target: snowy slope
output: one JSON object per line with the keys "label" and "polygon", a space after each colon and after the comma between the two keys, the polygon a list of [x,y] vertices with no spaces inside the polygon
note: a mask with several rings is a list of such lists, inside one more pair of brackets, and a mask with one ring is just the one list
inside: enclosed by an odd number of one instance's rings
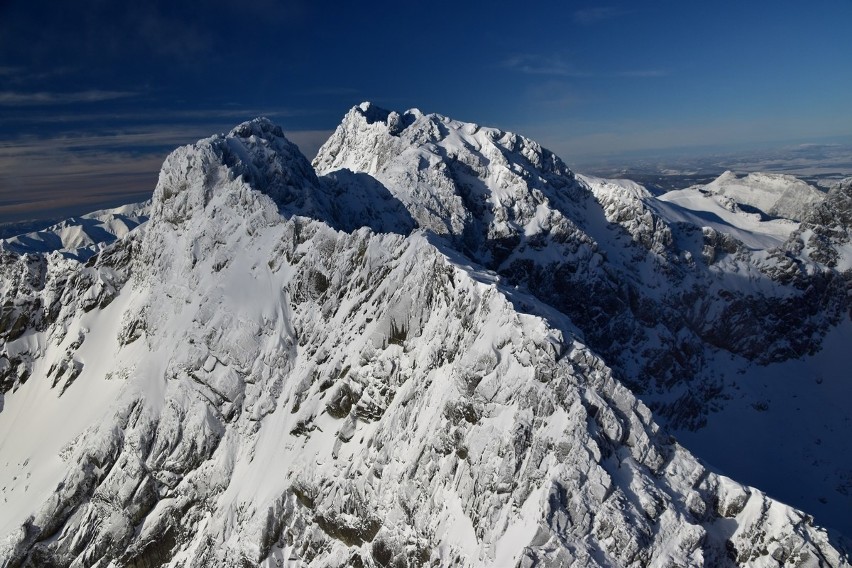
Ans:
{"label": "snowy slope", "polygon": [[[0,443],[0,554],[5,566],[38,565],[108,566],[280,566],[292,561],[308,566],[456,565],[469,566],[621,566],[848,565],[837,545],[809,516],[710,470],[659,428],[650,410],[617,380],[650,363],[654,338],[677,338],[663,320],[635,359],[608,361],[586,343],[613,308],[638,331],[649,316],[620,303],[629,288],[665,311],[676,287],[725,282],[717,273],[734,265],[763,279],[741,288],[787,299],[799,289],[771,279],[772,257],[729,259],[722,236],[713,238],[662,218],[639,186],[608,190],[573,175],[554,155],[522,137],[413,111],[400,116],[365,104],[353,109],[317,157],[316,172],[278,128],[261,119],[173,152],[163,165],[147,223],[108,245],[85,266],[58,253],[3,257]],[[808,337],[820,337],[835,325],[823,317]],[[551,271],[560,280],[524,279]],[[706,246],[713,248],[713,263],[702,260]],[[582,297],[586,307],[565,308]]]}
{"label": "snowy slope", "polygon": [[759,212],[747,212],[735,206],[727,206],[698,188],[693,187],[684,189],[670,191],[660,196],[654,206],[659,213],[670,221],[688,223],[693,225],[710,227],[719,232],[732,235],[752,250],[768,250],[782,245],[800,224],[792,220],[779,218],[766,220]]}

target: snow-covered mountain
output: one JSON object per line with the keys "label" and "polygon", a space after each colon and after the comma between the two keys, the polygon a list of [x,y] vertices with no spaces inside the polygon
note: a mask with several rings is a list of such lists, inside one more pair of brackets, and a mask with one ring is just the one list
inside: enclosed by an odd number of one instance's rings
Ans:
{"label": "snow-covered mountain", "polygon": [[[773,220],[722,218],[701,225],[708,211],[654,198],[642,187],[629,182],[575,176],[558,157],[521,136],[414,111],[397,114],[366,103],[351,110],[311,165],[275,126],[262,118],[173,152],[163,165],[147,222],[106,245],[84,263],[61,253],[2,252],[0,359],[0,554],[4,566],[287,566],[451,566],[848,566],[840,541],[814,525],[810,516],[720,474],[695,458],[657,424],[695,434],[696,446],[724,412],[729,424],[749,425],[748,372],[829,357],[850,327],[849,184],[839,186],[782,234]],[[839,432],[819,456],[838,472],[851,471]],[[799,384],[784,382],[789,398],[817,389],[811,379]],[[834,395],[848,387],[831,374],[820,378]],[[748,440],[777,447],[780,441],[765,432]],[[800,419],[808,429],[823,418],[810,413]]]}
{"label": "snow-covered mountain", "polygon": [[[777,493],[850,532],[852,457],[842,435],[849,412],[822,412],[852,395],[839,350],[820,352],[826,336],[836,345],[849,339],[850,282],[847,220],[836,211],[848,211],[849,183],[833,190],[838,207],[816,206],[805,217],[827,209],[824,222],[802,223],[725,209],[714,199],[696,199],[681,205],[671,194],[657,200],[644,188],[632,182],[574,176],[559,159],[523,137],[414,111],[401,116],[369,106],[353,109],[313,162],[320,173],[347,167],[373,176],[408,205],[420,225],[450,236],[456,248],[567,317],[583,341],[603,357],[617,377],[641,397],[670,428],[691,438],[699,450],[711,452],[717,465],[780,491],[794,468],[796,483]],[[742,405],[737,417],[725,416],[724,423],[750,434],[726,437],[731,451],[722,456],[715,438],[702,438],[711,412],[732,406]],[[779,459],[760,459],[756,448],[775,447],[779,438],[770,425],[760,424],[771,416],[771,425],[783,424],[791,467],[778,468]],[[813,422],[796,430],[796,421],[771,409],[782,407]],[[761,380],[767,369],[784,378],[785,388]],[[832,387],[814,390],[816,377]],[[422,206],[432,198],[440,205]]]}
{"label": "snow-covered mountain", "polygon": [[801,221],[808,211],[820,203],[826,197],[822,191],[790,175],[753,172],[739,179],[732,171],[726,171],[712,182],[697,189],[710,195],[730,209],[746,207],[756,209],[758,214]]}
{"label": "snow-covered mountain", "polygon": [[125,205],[117,208],[98,211],[78,217],[68,219],[42,230],[23,234],[0,241],[0,249],[23,255],[29,253],[45,254],[56,251],[67,257],[83,261],[87,260],[98,252],[100,245],[105,245],[125,236],[129,232],[148,219],[150,203],[142,203]]}

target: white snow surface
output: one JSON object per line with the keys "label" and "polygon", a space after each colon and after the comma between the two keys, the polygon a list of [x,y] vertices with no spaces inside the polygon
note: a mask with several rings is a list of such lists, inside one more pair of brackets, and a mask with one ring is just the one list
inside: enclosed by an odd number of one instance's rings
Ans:
{"label": "white snow surface", "polygon": [[[664,299],[669,279],[694,267],[708,235],[675,226],[690,220],[683,205],[658,205],[640,185],[574,176],[557,157],[521,136],[414,111],[390,114],[367,103],[352,109],[311,166],[270,122],[259,119],[172,153],[164,163],[145,225],[120,236],[85,267],[57,250],[38,259],[7,257],[1,292],[16,301],[7,315],[0,370],[12,386],[0,400],[0,564],[5,568],[45,561],[72,566],[263,566],[431,565],[446,566],[849,566],[839,544],[805,514],[714,472],[662,431],[647,407],[614,377],[611,366],[586,345],[579,323],[506,275],[524,262],[567,263],[594,280],[616,273],[648,287],[649,298]],[[714,227],[766,255],[733,258],[713,249],[714,283],[734,266],[753,279],[740,290],[780,294],[781,285],[762,275],[771,247],[784,239],[760,221],[724,220]],[[41,305],[46,315],[20,319]]]}
{"label": "white snow surface", "polygon": [[786,219],[779,219],[764,220],[759,213],[746,212],[736,207],[726,207],[724,202],[696,187],[678,190],[670,191],[660,196],[652,205],[658,213],[673,222],[683,222],[703,227],[710,227],[720,232],[732,235],[753,250],[765,250],[781,246],[800,223]]}

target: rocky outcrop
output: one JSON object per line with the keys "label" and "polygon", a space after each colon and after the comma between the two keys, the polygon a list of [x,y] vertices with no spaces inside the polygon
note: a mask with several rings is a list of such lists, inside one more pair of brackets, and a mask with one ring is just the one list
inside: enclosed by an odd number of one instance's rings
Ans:
{"label": "rocky outcrop", "polygon": [[852,227],[852,177],[833,185],[823,202],[809,211],[798,230],[793,233],[784,248],[792,253],[804,256],[829,267],[835,268],[839,266],[848,273],[852,266],[849,265],[848,254],[844,255],[841,248],[850,243]]}

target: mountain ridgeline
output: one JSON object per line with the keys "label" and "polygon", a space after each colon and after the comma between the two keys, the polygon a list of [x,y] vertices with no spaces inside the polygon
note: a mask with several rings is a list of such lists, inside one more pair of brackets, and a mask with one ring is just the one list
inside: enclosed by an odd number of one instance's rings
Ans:
{"label": "mountain ridgeline", "polygon": [[[758,178],[742,181],[751,198],[737,201],[730,174],[714,186],[688,188],[656,197],[636,183],[575,175],[558,157],[522,136],[413,110],[400,114],[365,103],[351,110],[311,164],[274,124],[261,118],[175,151],[166,159],[150,204],[92,217],[0,243],[0,566],[366,566],[849,566],[842,535],[818,527],[824,517],[839,529],[852,502],[852,466],[829,438],[804,476],[815,480],[801,502],[834,494],[818,519],[718,473],[668,434],[710,431],[719,412],[735,412],[751,369],[789,369],[824,357],[852,318],[852,184],[844,181],[826,194],[790,190],[796,180]],[[790,389],[791,398],[814,386],[811,382]]]}

